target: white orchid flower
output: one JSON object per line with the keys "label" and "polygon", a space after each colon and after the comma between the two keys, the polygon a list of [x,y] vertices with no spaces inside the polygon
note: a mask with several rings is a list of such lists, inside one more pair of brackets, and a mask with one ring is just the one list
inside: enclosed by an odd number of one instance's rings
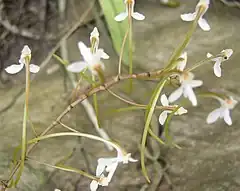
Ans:
{"label": "white orchid flower", "polygon": [[125,0],[125,2],[124,2],[126,6],[126,11],[121,13],[115,17],[115,20],[119,22],[125,20],[129,15],[128,16],[129,12],[129,10],[131,15],[130,16],[137,20],[144,20],[145,18],[145,16],[144,15],[137,12],[134,12],[134,10],[135,0]]}
{"label": "white orchid flower", "polygon": [[103,49],[97,49],[95,53],[92,53],[90,49],[82,42],[79,42],[78,45],[80,52],[84,59],[84,61],[78,61],[71,64],[67,66],[67,70],[71,72],[78,73],[82,71],[86,68],[89,68],[95,75],[97,70],[99,69],[104,70],[104,65],[101,60],[101,58],[106,59],[110,58],[109,57],[104,51]]}
{"label": "white orchid flower", "polygon": [[[233,50],[231,49],[226,49],[221,51],[221,55],[218,57],[211,59],[211,60],[215,62],[213,69],[214,69],[214,73],[217,77],[221,77],[221,63],[229,59],[232,54],[233,54]],[[207,58],[209,58],[213,57],[213,55],[209,53],[207,53]]]}
{"label": "white orchid flower", "polygon": [[197,101],[196,96],[193,90],[193,88],[195,88],[200,86],[204,83],[200,80],[193,80],[194,78],[194,74],[190,72],[183,72],[179,77],[180,83],[181,83],[180,87],[173,92],[169,97],[169,102],[171,103],[175,101],[181,97],[182,94],[185,98],[188,98],[191,102],[193,106],[197,106]]}
{"label": "white orchid flower", "polygon": [[203,10],[198,21],[199,26],[205,31],[209,31],[211,29],[207,21],[203,18],[202,18],[204,14],[205,14],[209,7],[210,0],[200,0],[195,9],[195,12],[193,13],[182,14],[181,17],[182,20],[185,21],[191,21],[195,20],[196,17],[199,10],[203,7],[204,8],[204,12]]}
{"label": "white orchid flower", "polygon": [[231,97],[228,99],[222,100],[224,99],[217,98],[221,105],[221,107],[214,110],[208,115],[207,120],[206,120],[208,124],[212,124],[213,123],[219,119],[223,118],[227,125],[232,125],[232,120],[230,114],[230,110],[232,110],[235,106],[237,103],[238,102]]}
{"label": "white orchid flower", "polygon": [[178,60],[178,63],[176,69],[181,70],[179,71],[183,71],[186,66],[187,60],[187,52],[185,52],[181,54]]}
{"label": "white orchid flower", "polygon": [[[164,124],[167,118],[167,115],[173,111],[169,110],[164,110],[159,116],[159,122],[161,125],[165,125]],[[161,97],[161,101],[162,105],[168,107],[166,106],[170,106],[169,103],[169,102],[166,95],[164,93]],[[181,107],[173,114],[176,115],[181,115],[187,113],[187,110],[182,107]],[[177,105],[173,105],[173,106],[178,107]]]}
{"label": "white orchid flower", "polygon": [[[99,185],[104,186],[108,186],[109,182],[110,183],[113,176],[116,170],[119,163],[127,164],[129,162],[136,162],[138,161],[132,158],[130,153],[126,154],[124,154],[120,151],[118,151],[118,156],[113,158],[102,158],[98,159],[98,164],[96,170],[96,176],[101,178],[98,180],[100,181],[93,180],[90,185],[90,187],[91,191],[96,191]],[[104,174],[105,171],[107,174],[106,178],[103,174]]]}
{"label": "white orchid flower", "polygon": [[[22,50],[21,55],[19,61],[20,64],[15,64],[11,65],[6,68],[5,69],[6,72],[10,74],[15,74],[19,72],[23,69],[24,65],[26,65],[30,63],[26,63],[26,59],[30,60],[28,62],[30,61],[31,57],[31,52],[30,48],[26,45],[25,45]],[[29,67],[30,72],[33,73],[37,73],[40,69],[40,67],[34,64],[30,64]]]}

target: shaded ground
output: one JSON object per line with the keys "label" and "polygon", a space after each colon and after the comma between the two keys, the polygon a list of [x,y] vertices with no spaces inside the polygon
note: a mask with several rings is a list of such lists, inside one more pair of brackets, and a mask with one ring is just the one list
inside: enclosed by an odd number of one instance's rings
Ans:
{"label": "shaded ground", "polygon": [[[174,148],[160,147],[153,143],[154,155],[160,151],[162,157],[168,161],[168,175],[162,182],[162,166],[149,160],[147,166],[153,183],[147,190],[169,191],[168,185],[172,182],[173,190],[180,191],[238,191],[240,187],[240,172],[239,163],[240,159],[239,136],[240,132],[238,118],[240,111],[238,106],[232,113],[233,125],[228,128],[221,120],[214,125],[206,125],[205,120],[207,115],[213,108],[218,107],[216,101],[201,98],[198,108],[189,108],[189,115],[174,118],[171,124],[171,131],[176,143],[184,148],[180,150]],[[238,9],[225,7],[220,3],[216,3],[210,10],[206,16],[212,28],[211,32],[203,32],[198,28],[187,50],[189,55],[189,65],[203,59],[207,52],[218,53],[223,49],[230,48],[234,49],[234,53],[231,59],[223,65],[223,78],[217,79],[213,74],[211,65],[207,65],[196,72],[196,78],[203,79],[204,83],[204,89],[214,90],[232,95],[239,100],[239,77],[240,39],[239,32],[240,28],[239,21],[240,13]],[[138,0],[137,8],[147,16],[145,22],[135,22],[135,39],[136,43],[135,62],[138,66],[135,71],[152,70],[162,67],[169,57],[175,46],[183,39],[190,24],[180,20],[179,15],[193,10],[197,1],[182,1],[181,7],[176,9],[165,8],[154,2],[147,2]],[[37,132],[40,132],[55,119],[67,105],[69,94],[64,90],[63,72],[57,71],[49,76],[44,70],[32,85],[30,104],[31,118],[36,127]],[[67,161],[67,165],[94,173],[97,158],[115,155],[108,152],[103,145],[87,140],[81,140],[74,138],[60,138],[41,142],[31,156],[38,160],[54,164],[75,148],[73,156]],[[140,140],[144,123],[144,113],[140,111],[112,114],[111,109],[125,107],[127,106],[107,93],[99,93],[100,99],[101,126],[109,133],[111,137],[125,147],[134,157],[139,159],[138,144]],[[62,190],[73,191],[88,190],[89,180],[76,174],[57,171],[35,163],[30,163],[26,168],[18,190],[30,191],[35,190],[53,190],[57,187]],[[8,166],[12,156],[13,148],[19,144],[20,140],[24,96],[21,96],[13,107],[0,115],[1,124],[0,169],[0,178],[4,179],[8,174]],[[109,187],[103,190],[139,190],[144,187],[145,181],[141,174],[139,163],[119,167]],[[80,131],[96,134],[83,109],[80,105],[64,118],[64,122]],[[88,41],[88,35],[92,28],[81,28],[72,35],[68,42],[69,59],[72,61],[80,59],[76,44],[79,40]],[[134,82],[135,90],[130,98],[137,102],[147,103],[152,89],[156,83],[150,82]],[[0,90],[0,109],[8,104],[23,82],[20,74],[16,81],[16,76],[11,77],[15,83],[11,88],[5,87]],[[108,76],[116,71],[117,61],[109,47],[109,40],[103,36],[101,42],[111,56],[111,60],[106,63]],[[122,90],[127,86],[124,83],[113,88],[114,92],[122,92],[122,95],[127,96]],[[54,132],[65,131],[60,127],[56,127]],[[157,111],[153,122],[157,123],[158,112]],[[41,53],[40,60],[44,57],[45,53],[35,49]],[[22,43],[16,49],[21,50]],[[53,59],[48,65],[54,65]],[[14,54],[14,61],[19,56]],[[100,31],[103,35],[107,31]],[[172,88],[165,92],[170,93]],[[22,44],[27,43],[23,39]]]}

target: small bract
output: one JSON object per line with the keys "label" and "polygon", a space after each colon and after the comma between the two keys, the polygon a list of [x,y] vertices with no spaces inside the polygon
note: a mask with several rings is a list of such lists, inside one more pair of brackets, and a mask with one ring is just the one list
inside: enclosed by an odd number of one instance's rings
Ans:
{"label": "small bract", "polygon": [[[135,0],[125,0],[126,10],[115,17],[115,20],[119,22],[124,20],[129,16],[133,17],[134,19],[139,20],[144,20],[145,18],[146,17],[142,14],[137,12],[134,12],[134,10]],[[130,15],[129,14],[130,11]]]}

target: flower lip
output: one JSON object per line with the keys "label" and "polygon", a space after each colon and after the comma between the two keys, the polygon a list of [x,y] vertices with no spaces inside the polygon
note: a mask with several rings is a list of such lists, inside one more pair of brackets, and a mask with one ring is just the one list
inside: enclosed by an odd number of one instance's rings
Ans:
{"label": "flower lip", "polygon": [[189,81],[193,80],[194,76],[194,74],[190,72],[183,72],[180,76],[180,82]]}
{"label": "flower lip", "polygon": [[236,99],[235,101],[231,96],[230,98],[223,100],[219,100],[223,107],[225,107],[229,109],[233,109],[236,105],[238,103]]}

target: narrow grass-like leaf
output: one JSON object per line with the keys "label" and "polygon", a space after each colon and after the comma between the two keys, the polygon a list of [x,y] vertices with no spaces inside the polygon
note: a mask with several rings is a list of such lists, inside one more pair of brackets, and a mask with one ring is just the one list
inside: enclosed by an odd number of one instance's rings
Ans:
{"label": "narrow grass-like leaf", "polygon": [[147,107],[145,118],[146,122],[145,123],[144,130],[142,138],[141,147],[141,165],[143,174],[147,181],[150,183],[150,179],[149,179],[145,165],[145,148],[147,137],[147,136],[149,129],[151,121],[155,108],[156,105],[159,98],[161,92],[166,82],[167,77],[166,79],[166,77],[159,82],[153,94]]}

